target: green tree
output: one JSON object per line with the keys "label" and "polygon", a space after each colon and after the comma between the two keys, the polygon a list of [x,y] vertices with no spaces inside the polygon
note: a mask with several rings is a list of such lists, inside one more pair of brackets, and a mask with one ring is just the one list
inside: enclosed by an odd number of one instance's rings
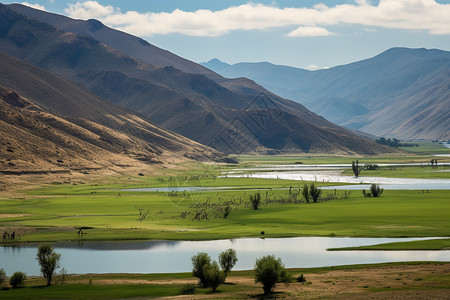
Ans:
{"label": "green tree", "polygon": [[55,253],[53,248],[54,247],[47,243],[44,243],[39,246],[37,254],[37,259],[40,265],[43,276],[47,281],[47,286],[50,286],[54,272],[59,266],[59,262],[62,254]]}
{"label": "green tree", "polygon": [[0,287],[5,281],[6,283],[7,278],[6,273],[4,270],[5,269],[0,269]]}
{"label": "green tree", "polygon": [[195,255],[191,258],[193,266],[193,276],[198,278],[199,282],[199,285],[204,286],[206,286],[206,283],[204,271],[204,267],[211,264],[211,259],[207,253],[200,252]]}
{"label": "green tree", "polygon": [[219,254],[219,262],[222,269],[226,277],[233,267],[234,267],[238,260],[237,255],[235,250],[230,248]]}
{"label": "green tree", "polygon": [[256,260],[254,269],[255,275],[255,283],[263,283],[263,289],[265,294],[269,294],[273,289],[277,283],[282,282],[288,282],[289,280],[285,267],[280,258],[276,259],[274,255],[267,255]]}
{"label": "green tree", "polygon": [[223,283],[225,279],[225,275],[219,268],[219,266],[216,261],[214,261],[210,264],[206,264],[203,268],[203,272],[205,280],[205,286],[210,287],[213,293],[214,292],[215,292],[218,286]]}
{"label": "green tree", "polygon": [[371,184],[371,186],[370,190],[373,197],[378,197],[383,193],[384,189],[380,188],[381,187],[377,184]]}
{"label": "green tree", "polygon": [[26,278],[27,277],[25,273],[17,271],[10,277],[10,285],[14,288],[16,288],[20,286],[24,285]]}
{"label": "green tree", "polygon": [[302,191],[302,194],[305,199],[305,200],[308,204],[310,201],[310,197],[309,188],[307,184],[304,184]]}
{"label": "green tree", "polygon": [[355,161],[352,161],[352,170],[356,178],[357,177],[358,177],[360,173],[361,169],[360,169],[358,160],[357,159],[355,164]]}
{"label": "green tree", "polygon": [[250,195],[250,201],[253,209],[257,210],[259,207],[261,202],[261,198],[260,193],[255,193],[254,195]]}
{"label": "green tree", "polygon": [[319,197],[320,197],[322,190],[318,189],[320,188],[315,187],[313,183],[310,186],[309,190],[310,194],[310,197],[313,201],[315,203],[317,202]]}

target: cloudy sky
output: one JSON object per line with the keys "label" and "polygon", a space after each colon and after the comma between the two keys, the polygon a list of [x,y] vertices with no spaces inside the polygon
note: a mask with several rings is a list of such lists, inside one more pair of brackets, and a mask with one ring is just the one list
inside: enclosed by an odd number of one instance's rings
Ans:
{"label": "cloudy sky", "polygon": [[[207,61],[212,58],[218,58],[229,63],[245,61],[268,61],[273,63],[313,69],[344,64],[374,56],[392,47],[435,48],[450,51],[450,0],[335,0],[331,1],[291,0],[246,1],[234,0],[122,0],[102,1],[31,0],[27,2],[20,2],[34,7],[80,19],[98,19],[108,26],[139,36],[160,47],[197,62]],[[3,1],[10,4],[15,1]]]}

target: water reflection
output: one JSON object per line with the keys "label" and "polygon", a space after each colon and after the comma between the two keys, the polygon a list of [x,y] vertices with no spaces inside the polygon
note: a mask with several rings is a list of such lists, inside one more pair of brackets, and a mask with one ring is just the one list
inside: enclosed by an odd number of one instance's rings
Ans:
{"label": "water reflection", "polygon": [[[236,266],[236,270],[252,269],[256,258],[269,254],[274,254],[282,259],[287,267],[311,267],[366,263],[373,263],[399,261],[450,261],[450,251],[326,251],[327,248],[346,247],[401,241],[422,240],[418,238],[338,238],[316,237],[302,237],[296,238],[273,239],[269,238],[263,239],[256,238],[208,241],[144,241],[122,242],[85,242],[81,245],[77,243],[54,243],[55,250],[62,254],[61,266],[67,269],[69,273],[154,273],[177,272],[190,272],[192,267],[190,258],[198,252],[207,252],[213,259],[217,260],[218,254],[228,248],[234,248],[237,252],[239,261]],[[18,270],[23,271],[30,275],[39,275],[39,269],[38,264],[35,258],[38,245],[25,245],[20,247],[0,247],[0,268],[4,268],[9,275]]]}

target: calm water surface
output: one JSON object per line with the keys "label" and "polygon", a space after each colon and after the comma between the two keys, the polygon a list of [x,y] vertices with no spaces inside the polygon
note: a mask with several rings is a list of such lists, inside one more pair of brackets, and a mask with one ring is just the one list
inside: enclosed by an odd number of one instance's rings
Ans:
{"label": "calm water surface", "polygon": [[[317,237],[300,237],[298,238],[268,239],[253,238],[230,240],[200,241],[154,241],[59,243],[54,243],[55,251],[62,254],[61,266],[67,269],[68,273],[149,273],[188,272],[192,270],[191,257],[199,252],[206,252],[216,261],[219,253],[229,248],[236,249],[239,260],[235,270],[252,269],[256,258],[269,254],[280,257],[287,267],[315,267],[351,264],[405,261],[450,261],[450,251],[326,251],[327,248],[356,246],[401,241],[421,240],[418,238],[339,238]],[[26,245],[19,247],[0,247],[0,268],[4,268],[8,275],[19,270],[25,272],[29,275],[39,275],[39,267],[35,258],[37,250],[37,245]]]}

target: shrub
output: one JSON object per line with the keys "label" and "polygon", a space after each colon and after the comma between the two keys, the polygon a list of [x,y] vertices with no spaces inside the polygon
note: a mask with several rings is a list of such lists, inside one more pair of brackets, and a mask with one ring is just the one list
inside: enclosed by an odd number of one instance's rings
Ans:
{"label": "shrub", "polygon": [[200,252],[195,255],[191,258],[193,266],[193,276],[198,278],[199,282],[199,285],[204,286],[206,286],[206,282],[204,272],[204,267],[211,264],[211,260],[208,254]]}
{"label": "shrub", "polygon": [[296,278],[297,282],[303,282],[301,283],[306,282],[306,279],[302,273],[301,275],[300,275]]}
{"label": "shrub", "polygon": [[223,218],[226,219],[229,215],[231,213],[232,209],[230,205],[227,205],[224,210],[224,213]]}
{"label": "shrub", "polygon": [[36,259],[37,259],[41,267],[41,272],[43,276],[47,281],[47,286],[51,285],[51,282],[55,269],[59,268],[59,263],[61,254],[55,253],[53,248],[54,247],[47,243],[44,243],[39,246],[37,255]]}
{"label": "shrub", "polygon": [[10,277],[10,285],[14,288],[16,288],[20,286],[24,285],[26,278],[27,277],[25,273],[17,271]]}
{"label": "shrub", "polygon": [[6,274],[4,270],[5,269],[0,269],[0,287],[5,281],[6,283],[7,278]]}
{"label": "shrub", "polygon": [[250,201],[253,209],[256,210],[259,208],[261,202],[261,198],[260,193],[255,193],[254,195],[250,195]]}
{"label": "shrub", "polygon": [[318,200],[322,191],[318,188],[313,185],[315,184],[311,184],[309,190],[310,192],[310,196],[314,203],[316,203]]}
{"label": "shrub", "polygon": [[234,267],[238,260],[237,255],[235,250],[231,248],[219,254],[219,262],[222,269],[226,277],[233,267]]}
{"label": "shrub", "polygon": [[307,184],[304,184],[302,191],[302,194],[305,199],[306,202],[309,203],[310,199],[309,189]]}
{"label": "shrub", "polygon": [[67,279],[67,270],[64,268],[62,268],[59,275],[60,277],[60,283],[63,284],[64,284]]}
{"label": "shrub", "polygon": [[378,197],[383,193],[384,189],[381,189],[379,185],[373,184],[372,184],[370,189],[371,191],[372,196],[374,197]]}
{"label": "shrub", "polygon": [[179,289],[179,294],[185,295],[194,294],[195,294],[196,288],[197,287],[193,284],[183,284]]}
{"label": "shrub", "polygon": [[220,284],[224,282],[225,278],[224,272],[220,271],[220,270],[218,265],[216,261],[214,261],[210,264],[206,264],[203,268],[203,272],[205,280],[205,286],[210,287],[213,293],[214,292],[215,292],[217,288]]}
{"label": "shrub", "polygon": [[255,273],[255,283],[263,283],[263,289],[265,294],[269,294],[273,289],[277,283],[282,282],[289,282],[289,277],[287,274],[283,263],[282,263],[280,258],[276,259],[274,255],[267,255],[256,260],[254,269]]}
{"label": "shrub", "polygon": [[380,188],[380,186],[376,184],[371,184],[370,191],[371,192],[368,192],[364,190],[362,190],[363,195],[366,197],[378,197],[383,193],[384,189]]}

